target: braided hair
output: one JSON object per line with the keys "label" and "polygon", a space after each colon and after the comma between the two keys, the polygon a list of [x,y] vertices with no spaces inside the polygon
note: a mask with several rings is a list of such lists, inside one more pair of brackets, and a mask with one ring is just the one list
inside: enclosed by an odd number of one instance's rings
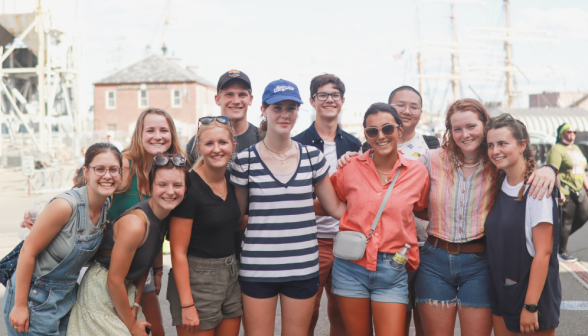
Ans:
{"label": "braided hair", "polygon": [[[523,156],[525,160],[525,170],[523,174],[524,180],[526,182],[537,167],[534,157],[534,150],[531,149],[529,135],[526,126],[520,120],[514,119],[510,114],[506,113],[497,117],[491,118],[487,124],[487,130],[498,129],[505,127],[509,129],[512,135],[520,145],[524,141],[527,146],[523,152]],[[492,207],[497,196],[501,188],[504,179],[506,175],[503,170],[497,170],[494,174],[493,178],[494,184],[491,190],[491,199],[490,208]],[[521,201],[525,199],[524,194],[526,186],[525,182],[519,191],[517,201]]]}

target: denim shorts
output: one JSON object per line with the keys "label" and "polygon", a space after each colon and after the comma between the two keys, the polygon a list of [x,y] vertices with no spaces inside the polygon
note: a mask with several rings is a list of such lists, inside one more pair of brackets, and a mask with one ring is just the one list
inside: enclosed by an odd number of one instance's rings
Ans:
{"label": "denim shorts", "polygon": [[408,304],[408,284],[406,267],[396,269],[391,266],[393,254],[379,253],[378,254],[376,271],[369,271],[364,267],[345,259],[335,258],[333,269],[332,282],[332,293],[343,297],[356,298],[364,298],[379,302]]}
{"label": "denim shorts", "polygon": [[416,285],[416,303],[428,303],[446,305],[452,304],[470,307],[491,307],[490,276],[489,263],[487,257],[487,252],[479,253],[462,253],[454,255],[427,242],[420,250],[420,263]]}

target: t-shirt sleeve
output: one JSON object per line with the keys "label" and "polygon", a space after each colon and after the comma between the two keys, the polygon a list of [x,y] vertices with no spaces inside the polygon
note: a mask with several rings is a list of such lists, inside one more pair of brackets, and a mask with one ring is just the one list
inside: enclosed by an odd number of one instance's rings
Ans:
{"label": "t-shirt sleeve", "polygon": [[536,226],[540,223],[546,222],[547,223],[553,224],[553,201],[551,197],[547,198],[544,198],[541,200],[530,197],[527,196],[527,207],[529,207],[529,211],[527,213],[529,214],[530,220],[528,223],[532,228]]}
{"label": "t-shirt sleeve", "polygon": [[249,181],[249,172],[248,170],[250,166],[250,155],[252,155],[250,147],[249,149],[244,150],[237,155],[231,164],[231,171],[230,182],[234,185],[241,188],[247,188]]}
{"label": "t-shirt sleeve", "polygon": [[[328,175],[329,167],[323,153],[318,149],[313,147],[313,151],[309,149],[310,155],[310,159],[312,164],[313,174],[313,186],[317,184],[324,178]],[[318,153],[318,155],[312,155],[314,154],[311,152]]]}
{"label": "t-shirt sleeve", "polygon": [[183,200],[172,212],[172,217],[176,217],[188,219],[195,219],[195,208],[197,194],[197,190],[195,188],[188,191]]}
{"label": "t-shirt sleeve", "polygon": [[347,202],[344,184],[344,180],[343,175],[346,167],[342,167],[333,174],[330,178],[331,182],[338,197],[342,202]]}
{"label": "t-shirt sleeve", "polygon": [[549,151],[546,158],[546,163],[549,164],[553,164],[556,168],[560,169],[561,167],[562,159],[562,155],[561,150],[558,149],[556,144],[556,146],[552,147]]}

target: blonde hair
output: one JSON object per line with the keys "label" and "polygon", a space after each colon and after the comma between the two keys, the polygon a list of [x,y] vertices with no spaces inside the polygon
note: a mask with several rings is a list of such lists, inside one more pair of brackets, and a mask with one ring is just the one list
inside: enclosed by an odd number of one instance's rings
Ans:
{"label": "blonde hair", "polygon": [[[198,130],[196,135],[197,139],[197,143],[200,143],[200,138],[204,131],[217,127],[223,128],[229,132],[231,139],[231,141],[235,139],[236,134],[230,122],[226,124],[220,123],[215,120],[208,124],[201,124]],[[204,159],[201,153],[197,152],[198,158],[192,167],[192,170],[196,170],[196,169],[204,164]],[[198,147],[195,145],[194,150]]]}
{"label": "blonde hair", "polygon": [[[141,186],[149,186],[149,172],[145,170],[147,166],[146,157],[147,155],[142,143],[142,136],[144,128],[144,121],[147,115],[153,114],[160,115],[165,117],[170,130],[171,138],[171,144],[169,150],[165,153],[161,154],[177,154],[185,157],[186,156],[184,151],[180,144],[173,119],[166,111],[158,108],[149,108],[142,112],[138,118],[136,124],[129,147],[125,148],[122,153],[124,157],[131,160],[132,164],[130,168],[129,182],[124,190],[116,192],[118,194],[127,192],[130,188],[133,177],[137,174],[138,180],[138,189],[141,190]],[[140,198],[142,200],[142,192],[139,192]]]}

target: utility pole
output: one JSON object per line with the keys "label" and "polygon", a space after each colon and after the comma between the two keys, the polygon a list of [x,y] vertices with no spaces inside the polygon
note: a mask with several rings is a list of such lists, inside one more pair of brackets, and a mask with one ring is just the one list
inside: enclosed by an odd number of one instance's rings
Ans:
{"label": "utility pole", "polygon": [[424,95],[424,89],[423,80],[424,82],[423,73],[423,63],[422,59],[421,42],[421,21],[420,10],[419,1],[417,0],[417,8],[418,30],[418,35],[419,49],[417,54],[419,81],[419,92]]}
{"label": "utility pole", "polygon": [[[504,46],[506,54],[506,59],[505,64],[508,69],[513,68],[512,55],[512,51],[511,44],[509,39],[510,35],[510,28],[509,5],[509,0],[504,0],[506,19],[506,38],[504,42]],[[514,103],[514,94],[513,75],[511,71],[506,71],[506,81],[508,100],[508,108],[512,108]]]}
{"label": "utility pole", "polygon": [[453,53],[451,53],[452,67],[452,74],[453,78],[451,79],[452,89],[453,89],[454,101],[459,100],[458,89],[458,79],[457,79],[459,75],[457,59],[457,51],[458,47],[457,42],[457,35],[455,23],[455,3],[452,3],[451,6],[452,10],[452,14],[451,19],[452,25],[453,43],[455,44]]}
{"label": "utility pole", "polygon": [[37,83],[39,99],[39,106],[40,122],[39,130],[40,146],[43,153],[46,149],[45,142],[45,113],[46,115],[45,103],[45,40],[44,23],[41,0],[38,0],[37,13],[37,31],[39,39],[38,64],[37,67],[38,83]]}

